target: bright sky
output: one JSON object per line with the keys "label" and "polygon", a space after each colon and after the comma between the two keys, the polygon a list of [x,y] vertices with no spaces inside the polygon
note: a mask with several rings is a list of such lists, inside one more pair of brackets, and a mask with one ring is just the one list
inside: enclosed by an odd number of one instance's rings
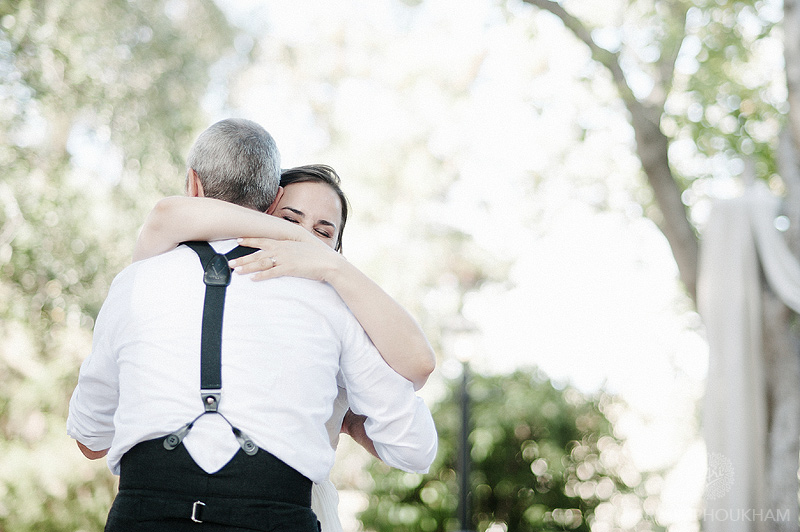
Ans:
{"label": "bright sky", "polygon": [[[484,251],[486,262],[511,262],[508,286],[491,285],[468,298],[464,313],[482,332],[471,361],[482,372],[503,372],[536,364],[552,378],[591,392],[602,387],[625,398],[633,409],[618,422],[641,468],[672,467],[662,491],[662,515],[673,532],[698,529],[689,508],[698,504],[704,480],[704,449],[697,433],[696,403],[702,394],[708,354],[697,315],[690,311],[677,283],[676,269],[665,240],[639,208],[638,164],[630,152],[631,132],[604,78],[581,84],[576,79],[596,74],[585,49],[564,38],[563,28],[548,16],[534,16],[533,10],[512,3],[508,20],[487,0],[431,0],[411,12],[390,1],[368,0],[344,3],[255,1],[224,3],[232,18],[258,36],[263,60],[245,73],[232,93],[235,112],[264,124],[278,140],[286,167],[311,160],[351,166],[355,158],[379,166],[381,156],[391,160],[391,147],[422,131],[429,134],[427,148],[456,167],[460,180],[446,199],[423,211],[432,221],[456,227],[472,235]],[[355,264],[366,264],[385,251],[376,228],[360,227],[357,216],[349,230],[348,255]],[[314,104],[327,103],[337,127],[346,129],[356,151],[346,154],[325,152],[329,140],[315,123]],[[349,189],[355,212],[365,209],[371,195],[357,184]],[[464,92],[454,104],[442,90],[441,80],[463,81]],[[282,65],[281,45],[293,45],[294,71]],[[336,71],[351,76],[334,89],[323,80]],[[380,44],[385,58],[377,65],[367,52]],[[580,143],[576,141],[577,123],[588,131]],[[390,222],[401,225],[410,221],[393,212]],[[452,372],[452,364],[443,363],[438,372],[444,377]],[[593,2],[594,9],[603,10],[605,2]]]}

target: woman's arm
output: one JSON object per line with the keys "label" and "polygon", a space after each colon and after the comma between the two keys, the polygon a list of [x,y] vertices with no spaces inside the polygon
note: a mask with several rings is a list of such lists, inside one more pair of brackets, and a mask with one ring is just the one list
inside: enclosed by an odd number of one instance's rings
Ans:
{"label": "woman's arm", "polygon": [[196,240],[208,241],[239,237],[243,235],[266,236],[282,240],[291,240],[311,242],[317,239],[300,227],[282,219],[244,207],[216,199],[178,196],[172,196],[160,200],[151,211],[145,221],[135,246],[133,257],[134,262],[166,252],[185,241]]}
{"label": "woman's arm", "polygon": [[[109,449],[105,449],[100,451],[93,451],[85,445],[78,441],[76,442],[79,448],[86,458],[93,460],[99,459],[107,455]],[[367,448],[368,452],[371,449]],[[352,415],[355,416],[355,414]],[[363,425],[363,419],[362,422]]]}
{"label": "woman's arm", "polygon": [[260,238],[240,238],[240,245],[262,248],[259,252],[231,261],[237,273],[254,273],[253,280],[261,280],[288,275],[328,282],[337,292],[358,320],[386,362],[398,373],[414,383],[416,389],[422,387],[435,367],[435,354],[421,328],[414,318],[398,303],[375,283],[338,253],[318,241],[313,243],[282,241]]}

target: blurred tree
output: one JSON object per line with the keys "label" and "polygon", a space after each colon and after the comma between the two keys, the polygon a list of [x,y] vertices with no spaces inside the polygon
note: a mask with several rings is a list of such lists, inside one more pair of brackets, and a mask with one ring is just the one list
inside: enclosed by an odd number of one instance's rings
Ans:
{"label": "blurred tree", "polygon": [[0,456],[0,531],[68,531],[101,529],[114,492],[114,482],[103,462],[87,463],[63,432],[67,405],[80,362],[89,349],[92,324],[112,277],[128,263],[137,228],[157,197],[181,191],[184,155],[197,132],[207,125],[201,109],[215,62],[234,53],[232,28],[212,0],[60,1],[0,0],[0,165],[3,169],[0,191]]}
{"label": "blurred tree", "polygon": [[[613,528],[628,530],[656,530],[652,514],[657,506],[655,495],[646,491],[648,485],[628,459],[622,442],[614,433],[612,421],[622,408],[617,399],[605,394],[590,398],[571,387],[557,387],[538,371],[520,371],[504,376],[473,376],[470,386],[472,425],[469,434],[472,462],[469,483],[471,488],[472,520],[467,526],[480,532],[491,529],[512,532],[570,530],[589,531],[598,519]],[[429,473],[425,475],[410,474],[390,469],[380,462],[370,464],[374,486],[370,489],[369,506],[359,517],[366,529],[381,532],[421,531],[426,532],[455,530],[458,525],[455,518],[458,493],[456,474],[460,423],[459,382],[452,381],[445,398],[434,407],[433,412],[439,434],[439,453]]]}
{"label": "blurred tree", "polygon": [[[688,297],[695,301],[698,265],[698,239],[691,207],[703,203],[713,179],[735,176],[766,181],[776,191],[785,193],[785,210],[791,219],[790,244],[796,251],[800,248],[800,105],[789,105],[797,99],[800,82],[800,11],[795,1],[777,2],[758,0],[632,0],[593,10],[590,2],[538,0],[522,0],[556,16],[573,36],[588,47],[595,62],[605,68],[618,92],[635,135],[635,150],[653,197],[645,202],[646,214],[658,225],[669,243]],[[800,362],[797,351],[796,318],[768,289],[761,287],[764,304],[764,353],[770,361],[767,379],[770,436],[769,473],[770,507],[797,509],[800,420]],[[798,530],[797,519],[780,524],[786,530]],[[783,47],[784,61],[779,58]]]}
{"label": "blurred tree", "polygon": [[[305,4],[302,26],[316,29],[300,36],[292,23],[283,29],[276,15],[271,27],[255,30],[263,36],[253,51],[253,60],[231,91],[231,105],[247,109],[248,116],[262,123],[274,124],[280,136],[284,166],[324,161],[337,169],[353,207],[345,238],[344,253],[417,317],[434,347],[440,347],[443,322],[458,314],[462,295],[506,278],[509,262],[487,252],[460,220],[452,220],[452,211],[446,207],[463,170],[462,153],[473,153],[450,128],[470,129],[471,124],[461,123],[469,113],[460,108],[470,85],[476,81],[480,59],[474,50],[461,50],[452,55],[431,53],[452,22],[448,16],[437,29],[415,19],[415,11],[394,2],[357,2],[344,6]],[[257,8],[248,20],[259,20]],[[451,140],[458,154],[449,153]],[[427,51],[414,53],[415,45]],[[433,146],[438,138],[445,147]]]}

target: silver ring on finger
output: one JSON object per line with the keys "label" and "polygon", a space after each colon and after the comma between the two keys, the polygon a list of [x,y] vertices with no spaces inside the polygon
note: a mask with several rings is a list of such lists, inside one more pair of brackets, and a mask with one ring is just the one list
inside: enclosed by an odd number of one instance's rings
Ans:
{"label": "silver ring on finger", "polygon": [[272,263],[272,267],[273,269],[276,265],[276,258],[274,257],[270,257],[270,259]]}

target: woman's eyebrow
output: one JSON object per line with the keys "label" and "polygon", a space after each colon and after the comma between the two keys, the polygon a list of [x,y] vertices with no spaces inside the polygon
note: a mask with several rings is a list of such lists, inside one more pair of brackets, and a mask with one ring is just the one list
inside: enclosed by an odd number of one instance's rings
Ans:
{"label": "woman's eyebrow", "polygon": [[281,208],[281,210],[287,210],[301,217],[305,217],[305,213],[298,209],[288,206],[286,206]]}
{"label": "woman's eyebrow", "polygon": [[321,225],[329,226],[335,230],[336,229],[336,225],[333,223],[327,220],[322,219],[317,222]]}

